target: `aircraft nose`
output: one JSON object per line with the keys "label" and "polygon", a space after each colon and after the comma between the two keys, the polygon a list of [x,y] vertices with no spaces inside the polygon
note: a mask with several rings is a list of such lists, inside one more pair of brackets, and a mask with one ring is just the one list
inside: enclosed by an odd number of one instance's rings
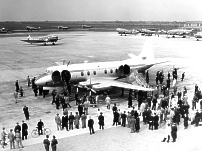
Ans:
{"label": "aircraft nose", "polygon": [[48,81],[49,83],[52,79],[51,80],[51,75],[49,75],[45,73],[46,74],[43,74],[36,78],[38,79],[35,80],[35,84],[38,86],[45,86]]}

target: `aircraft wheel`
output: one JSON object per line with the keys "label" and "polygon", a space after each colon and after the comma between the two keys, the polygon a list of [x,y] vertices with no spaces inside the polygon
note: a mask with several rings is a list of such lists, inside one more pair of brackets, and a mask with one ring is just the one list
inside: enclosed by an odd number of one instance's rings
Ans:
{"label": "aircraft wheel", "polygon": [[199,41],[199,39],[196,40]]}
{"label": "aircraft wheel", "polygon": [[52,43],[52,45],[55,45],[55,43]]}

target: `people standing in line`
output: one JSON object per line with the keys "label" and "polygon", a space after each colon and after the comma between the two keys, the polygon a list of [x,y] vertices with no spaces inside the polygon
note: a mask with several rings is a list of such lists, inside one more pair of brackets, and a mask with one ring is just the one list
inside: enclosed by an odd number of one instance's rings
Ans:
{"label": "people standing in line", "polygon": [[18,102],[17,98],[18,100],[18,92],[15,91],[14,94],[15,103],[16,103]]}
{"label": "people standing in line", "polygon": [[185,72],[182,73],[181,81],[183,81],[185,77]]}
{"label": "people standing in line", "polygon": [[136,119],[135,126],[136,132],[138,133],[140,129],[140,120],[139,115]]}
{"label": "people standing in line", "polygon": [[81,117],[82,124],[82,128],[86,128],[86,121],[87,117],[85,113],[83,113]]}
{"label": "people standing in line", "polygon": [[60,103],[60,98],[58,93],[55,99],[56,110],[57,109],[59,109]]}
{"label": "people standing in line", "polygon": [[78,106],[78,110],[80,117],[83,113],[83,106],[80,102]]}
{"label": "people standing in line", "polygon": [[110,109],[110,102],[111,100],[109,96],[107,95],[106,99],[105,100],[105,101],[107,105],[107,109]]}
{"label": "people standing in line", "polygon": [[28,108],[29,107],[25,106],[24,105],[23,110],[26,120],[29,120],[29,113]]}
{"label": "people standing in line", "polygon": [[15,140],[15,136],[13,132],[13,129],[10,129],[10,132],[8,134],[8,138],[10,145],[10,149],[15,149],[14,140]]}
{"label": "people standing in line", "polygon": [[176,123],[173,123],[171,129],[171,135],[173,139],[173,142],[176,142],[177,134],[177,128]]}
{"label": "people standing in line", "polygon": [[39,135],[43,135],[43,130],[42,129],[44,126],[44,124],[41,119],[40,120],[37,124],[38,132]]}
{"label": "people standing in line", "polygon": [[112,108],[113,114],[115,114],[113,113],[117,111],[117,107],[115,102],[114,105]]}
{"label": "people standing in line", "polygon": [[94,134],[95,133],[94,130],[94,126],[93,128],[94,122],[94,120],[90,118],[92,117],[90,116],[89,115],[88,125],[90,133],[90,135]]}
{"label": "people standing in line", "polygon": [[84,103],[84,111],[87,116],[88,114],[88,108],[90,103],[87,97],[86,100]]}
{"label": "people standing in line", "polygon": [[49,139],[49,135],[46,135],[46,139],[43,140],[43,144],[44,144],[45,151],[49,151],[50,142]]}
{"label": "people standing in line", "polygon": [[53,140],[52,138],[51,145],[52,151],[56,151],[57,150],[57,146],[58,142],[55,136],[53,134]]}
{"label": "people standing in line", "polygon": [[119,120],[119,114],[116,110],[114,113],[113,124],[114,127],[115,123],[117,127]]}
{"label": "people standing in line", "polygon": [[155,96],[152,101],[152,110],[156,110],[157,98]]}
{"label": "people standing in line", "polygon": [[15,133],[15,141],[16,139],[17,148],[24,148],[23,143],[22,145],[21,134],[18,129],[17,129]]}
{"label": "people standing in line", "polygon": [[75,117],[74,115],[74,120],[75,128],[79,129],[79,125],[80,117],[78,114],[78,113],[77,111]]}
{"label": "people standing in line", "polygon": [[15,88],[16,92],[19,92],[19,84],[17,79],[15,83]]}
{"label": "people standing in line", "polygon": [[131,114],[128,110],[127,119],[128,126],[127,124],[128,129],[129,128],[131,127]]}
{"label": "people standing in line", "polygon": [[67,131],[69,131],[68,128],[70,127],[68,126],[69,118],[68,113],[64,115],[64,127],[65,127]]}
{"label": "people standing in line", "polygon": [[185,114],[184,117],[184,129],[187,129],[188,127],[188,121],[189,119],[187,114]]}
{"label": "people standing in line", "polygon": [[131,120],[131,132],[129,133],[135,133],[135,122],[136,124],[135,116],[132,115]]}
{"label": "people standing in line", "polygon": [[24,93],[25,94],[23,89],[21,85],[19,91],[20,94],[20,97],[23,97]]}
{"label": "people standing in line", "polygon": [[69,130],[72,129],[73,130],[74,117],[75,116],[71,113],[73,112],[70,112],[69,119]]}
{"label": "people standing in line", "polygon": [[3,149],[6,144],[5,143],[6,139],[6,135],[7,135],[5,131],[5,127],[3,127],[2,130],[1,135],[2,147]]}
{"label": "people standing in line", "polygon": [[148,85],[149,83],[149,73],[147,69],[146,74],[146,81]]}
{"label": "people standing in line", "polygon": [[57,126],[57,129],[58,131],[62,129],[61,127],[61,123],[62,123],[61,119],[58,113],[57,113],[55,117],[55,122]]}
{"label": "people standing in line", "polygon": [[122,120],[121,126],[125,127],[126,125],[126,119],[127,117],[126,112],[125,110],[123,114],[121,114],[121,118]]}
{"label": "people standing in line", "polygon": [[165,136],[163,140],[161,141],[164,142],[166,141],[167,138],[167,143],[169,143],[170,139],[171,131],[171,127],[169,122],[167,122],[165,130]]}
{"label": "people standing in line", "polygon": [[27,78],[27,83],[28,87],[30,87],[31,81],[30,77],[28,75]]}
{"label": "people standing in line", "polygon": [[132,107],[132,95],[129,95],[128,100],[128,108]]}
{"label": "people standing in line", "polygon": [[52,92],[52,104],[51,102],[52,106],[55,102],[56,95],[56,91],[54,89]]}
{"label": "people standing in line", "polygon": [[100,112],[100,116],[99,114],[98,119],[99,122],[98,122],[100,130],[102,128],[103,131],[104,127],[104,116],[102,114],[104,113]]}
{"label": "people standing in line", "polygon": [[27,123],[24,122],[24,119],[22,122],[22,140],[24,140],[24,138],[27,139],[28,131],[28,127]]}

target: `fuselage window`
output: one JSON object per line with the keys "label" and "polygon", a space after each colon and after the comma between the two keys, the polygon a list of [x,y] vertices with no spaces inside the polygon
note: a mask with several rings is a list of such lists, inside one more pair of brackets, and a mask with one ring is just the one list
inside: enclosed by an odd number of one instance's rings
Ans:
{"label": "fuselage window", "polygon": [[93,71],[93,74],[96,75],[96,71]]}
{"label": "fuselage window", "polygon": [[107,70],[105,68],[104,73],[107,74]]}
{"label": "fuselage window", "polygon": [[113,69],[111,69],[110,71],[111,75],[113,73]]}
{"label": "fuselage window", "polygon": [[84,72],[81,72],[81,76],[84,76]]}
{"label": "fuselage window", "polygon": [[87,73],[88,77],[90,75],[90,71],[88,71]]}
{"label": "fuselage window", "polygon": [[114,70],[117,72],[115,73],[118,73],[118,69]]}

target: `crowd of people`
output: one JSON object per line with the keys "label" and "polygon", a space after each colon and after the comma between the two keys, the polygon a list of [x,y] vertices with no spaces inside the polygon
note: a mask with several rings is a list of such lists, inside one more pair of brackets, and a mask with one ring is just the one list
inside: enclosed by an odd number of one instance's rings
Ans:
{"label": "crowd of people", "polygon": [[[185,129],[189,127],[188,121],[191,120],[191,124],[195,124],[195,126],[199,126],[202,122],[202,112],[197,110],[194,112],[190,112],[190,105],[188,102],[187,90],[185,86],[181,92],[175,84],[172,91],[170,90],[171,86],[171,81],[170,74],[168,71],[168,77],[165,85],[163,71],[158,71],[156,75],[156,86],[155,90],[151,92],[147,92],[139,91],[134,93],[138,103],[138,108],[136,109],[132,104],[133,100],[132,95],[132,91],[129,92],[128,103],[128,107],[133,109],[126,114],[126,111],[121,112],[117,107],[115,103],[112,108],[113,118],[113,125],[119,125],[130,128],[132,133],[139,132],[141,127],[140,122],[140,118],[144,119],[143,120],[143,125],[148,125],[148,130],[158,130],[161,125],[166,125],[166,134],[162,142],[169,141],[171,136],[173,138],[173,142],[175,142],[177,137],[177,128],[180,123],[183,119]],[[103,113],[100,110],[98,103],[99,96],[88,96],[85,93],[81,98],[76,91],[75,96],[75,101],[78,108],[78,112],[73,113],[68,111],[67,107],[71,108],[70,102],[70,98],[68,96],[69,91],[58,95],[56,91],[52,91],[52,104],[55,104],[57,110],[59,109],[61,104],[63,111],[63,115],[60,117],[58,113],[56,114],[55,119],[57,130],[73,130],[74,128],[79,129],[80,127],[85,128],[89,127],[90,134],[94,134],[94,121],[91,117],[88,109],[91,105],[94,107],[98,107],[98,120],[99,128],[103,130],[105,125]],[[10,148],[15,148],[14,141],[16,141],[17,147],[23,147],[21,140],[18,140],[20,137],[22,140],[27,139],[28,131],[28,125],[22,120],[22,137],[17,135],[21,134],[21,128],[14,129],[15,134],[14,135],[11,128],[9,135],[10,144]],[[196,109],[196,103],[200,103],[200,109],[202,109],[202,100],[200,88],[196,84],[194,95],[192,102],[192,110]],[[44,98],[47,92],[42,90],[35,85],[35,77],[31,80],[28,75],[27,79],[27,83],[28,87],[32,86],[33,91],[36,97],[39,90],[39,95],[43,95]],[[19,93],[22,98],[25,93],[21,85],[20,87],[17,80],[15,84],[17,94]],[[111,99],[107,94],[105,100],[107,109],[111,110]],[[37,123],[39,135],[43,133],[42,127],[45,127],[41,120]],[[28,107],[24,105],[23,111],[25,115],[25,119],[29,121],[29,114]],[[49,136],[47,136],[43,143],[47,151],[51,142],[48,140]],[[177,69],[175,68],[172,73],[173,78],[172,81],[177,80]],[[1,134],[2,142],[5,140],[6,133],[4,128]],[[149,83],[149,74],[147,70],[146,75],[146,82]],[[57,144],[54,137],[53,145],[56,151]],[[185,73],[183,71],[181,81],[183,81],[185,77]],[[19,127],[19,123],[17,123],[16,127]],[[16,94],[14,93],[16,99]]]}

